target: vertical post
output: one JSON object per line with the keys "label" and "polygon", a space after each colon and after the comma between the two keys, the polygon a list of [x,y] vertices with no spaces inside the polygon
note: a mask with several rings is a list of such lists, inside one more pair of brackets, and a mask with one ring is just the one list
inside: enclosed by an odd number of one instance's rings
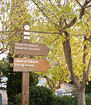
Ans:
{"label": "vertical post", "polygon": [[22,105],[29,105],[29,72],[22,72]]}
{"label": "vertical post", "polygon": [[[22,72],[22,105],[29,105],[29,72]],[[23,30],[23,42],[29,42],[30,40],[30,33],[29,32],[30,28],[30,24],[28,23],[24,23]],[[26,53],[24,56],[27,57]]]}

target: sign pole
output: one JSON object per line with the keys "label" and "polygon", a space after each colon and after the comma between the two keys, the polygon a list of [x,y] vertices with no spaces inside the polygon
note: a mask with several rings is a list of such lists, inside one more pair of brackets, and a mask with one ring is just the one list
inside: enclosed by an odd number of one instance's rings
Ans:
{"label": "sign pole", "polygon": [[[22,105],[29,105],[29,72],[22,72]],[[27,31],[28,32],[30,28],[30,24],[29,23],[25,23],[23,28],[25,33]],[[30,36],[29,35],[28,36],[24,35],[24,33],[23,33],[23,42],[26,42],[26,39],[28,37],[30,39]],[[29,34],[29,33],[28,34]],[[28,40],[29,41],[29,40]],[[26,54],[25,55],[26,55]],[[26,57],[26,56],[25,56]]]}
{"label": "sign pole", "polygon": [[29,105],[29,72],[22,72],[22,105]]}

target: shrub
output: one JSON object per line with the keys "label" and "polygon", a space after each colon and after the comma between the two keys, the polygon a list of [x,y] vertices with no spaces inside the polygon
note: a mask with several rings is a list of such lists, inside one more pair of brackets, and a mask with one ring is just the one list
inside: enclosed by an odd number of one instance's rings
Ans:
{"label": "shrub", "polygon": [[54,96],[52,100],[52,105],[61,105],[61,97],[59,96]]}
{"label": "shrub", "polygon": [[[76,97],[66,96],[61,96],[63,97],[53,95],[53,92],[49,89],[45,87],[31,87],[33,88],[29,88],[31,89],[30,94],[30,104],[28,105],[78,105],[77,101],[77,97],[75,96]],[[21,94],[19,94],[16,96],[16,100],[15,104],[11,102],[8,103],[8,105],[21,105]],[[86,95],[86,105],[91,105],[91,96],[90,95]]]}
{"label": "shrub", "polygon": [[91,94],[87,94],[86,97],[86,103],[87,105],[91,105]]}
{"label": "shrub", "polygon": [[11,102],[8,102],[8,105],[21,105],[21,94],[17,94],[19,95],[16,95],[16,98],[15,103]]}
{"label": "shrub", "polygon": [[91,93],[91,82],[90,80],[86,86],[86,93]]}
{"label": "shrub", "polygon": [[16,95],[16,104],[14,105],[21,105],[21,94],[17,94],[19,95]]}
{"label": "shrub", "polygon": [[16,105],[14,103],[10,102],[8,102],[8,105]]}
{"label": "shrub", "polygon": [[71,105],[78,105],[77,98],[77,96],[73,97],[72,96],[72,100]]}
{"label": "shrub", "polygon": [[63,97],[58,96],[54,96],[52,103],[52,105],[77,105],[77,97],[67,96],[61,96]]}
{"label": "shrub", "polygon": [[30,93],[29,97],[30,105],[52,105],[52,100],[54,95],[52,91],[53,90],[51,90],[48,88],[41,86],[34,86],[36,87],[31,87],[30,89]]}

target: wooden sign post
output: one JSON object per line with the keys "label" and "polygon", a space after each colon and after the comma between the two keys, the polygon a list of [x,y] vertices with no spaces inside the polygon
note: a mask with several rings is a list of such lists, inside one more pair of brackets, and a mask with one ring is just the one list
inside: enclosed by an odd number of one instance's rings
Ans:
{"label": "wooden sign post", "polygon": [[[29,105],[29,72],[27,72],[23,71],[22,74],[22,105]],[[27,32],[31,29],[30,28],[30,24],[29,23],[25,23],[23,28],[24,30],[23,32],[23,42],[30,39],[30,34],[29,34]],[[24,56],[25,57],[27,57],[26,53]],[[25,34],[24,33],[25,31],[27,34]]]}
{"label": "wooden sign post", "polygon": [[24,58],[14,58],[14,71],[18,72],[22,72],[22,105],[29,105],[29,72],[47,72],[47,71],[49,67],[49,65],[47,61],[46,60],[38,59],[29,58],[29,56],[47,56],[48,52],[49,52],[49,48],[45,45],[41,44],[33,44],[29,42],[30,38],[30,34],[29,29],[30,31],[30,27],[29,23],[25,23],[23,29],[24,27],[23,36],[23,42],[16,42],[14,46],[14,54],[20,54],[24,56]]}
{"label": "wooden sign post", "polygon": [[22,105],[29,105],[29,72],[22,72]]}

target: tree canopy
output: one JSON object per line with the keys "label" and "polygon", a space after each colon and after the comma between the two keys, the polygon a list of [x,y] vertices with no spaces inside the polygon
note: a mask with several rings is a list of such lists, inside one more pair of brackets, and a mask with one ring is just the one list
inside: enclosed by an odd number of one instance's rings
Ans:
{"label": "tree canopy", "polygon": [[[77,88],[78,92],[78,105],[85,105],[85,96],[84,98],[85,91],[85,87],[88,80],[91,80],[91,27],[91,14],[90,16],[91,10],[91,0],[42,0],[30,0],[32,1],[26,0],[28,1],[22,0],[12,0],[12,4],[10,5],[11,9],[10,8],[11,12],[8,14],[9,18],[7,22],[6,20],[3,24],[5,23],[5,27],[3,27],[4,31],[4,33],[0,35],[2,37],[0,41],[2,44],[1,48],[1,52],[2,52],[6,51],[4,50],[10,48],[12,49],[14,40],[15,41],[21,41],[22,37],[22,26],[25,21],[26,21],[30,22],[31,26],[30,32],[34,32],[31,35],[31,42],[33,43],[37,42],[45,44],[49,46],[51,50],[47,58],[46,56],[46,59],[48,59],[51,65],[51,67],[50,71],[56,70],[56,72],[58,68],[64,70],[65,72],[69,69],[71,76],[72,79]],[[4,9],[1,8],[2,13],[6,9],[2,8]],[[6,36],[5,31],[9,31]]]}

